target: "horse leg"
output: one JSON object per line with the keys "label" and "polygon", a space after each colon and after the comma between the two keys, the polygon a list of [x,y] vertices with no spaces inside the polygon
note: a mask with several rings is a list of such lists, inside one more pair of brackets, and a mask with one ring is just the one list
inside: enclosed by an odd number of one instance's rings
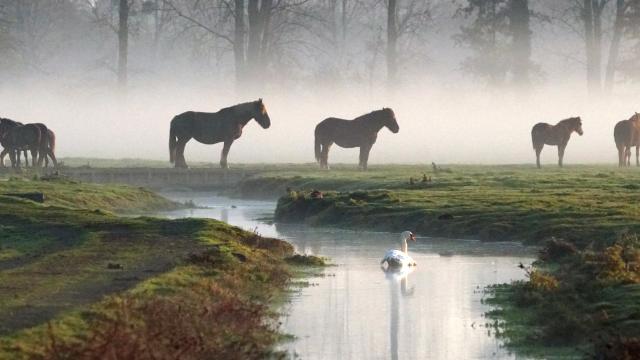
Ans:
{"label": "horse leg", "polygon": [[[49,148],[47,152],[49,157],[50,159],[51,157],[51,161],[53,164],[53,168],[55,169],[59,168],[58,167],[57,159],[52,149]],[[45,165],[47,168],[49,160],[46,156],[45,156],[46,165]]]}
{"label": "horse leg", "polygon": [[221,155],[220,164],[221,168],[226,169],[228,169],[228,166],[227,159],[230,148],[234,140],[228,140],[224,142],[224,144]]}
{"label": "horse leg", "polygon": [[186,144],[190,139],[190,138],[185,139],[181,138],[178,138],[178,141],[176,146],[176,150],[175,167],[178,168],[188,168],[184,155],[185,148]]}
{"label": "horse leg", "polygon": [[333,143],[324,143],[326,144],[322,144],[321,157],[321,168],[327,170],[329,170],[328,160],[328,156],[330,148],[332,144]]}
{"label": "horse leg", "polygon": [[368,144],[367,145],[361,146],[360,149],[359,166],[360,170],[366,171],[367,170],[367,166],[369,154],[372,146]]}
{"label": "horse leg", "polygon": [[536,157],[536,164],[538,169],[542,168],[541,167],[540,160],[540,155],[544,145],[540,145],[535,147]]}
{"label": "horse leg", "polygon": [[5,167],[5,160],[4,162],[5,157],[8,153],[8,151],[6,148],[1,151],[3,152],[0,152],[0,167]]}
{"label": "horse leg", "polygon": [[566,145],[559,145],[558,148],[558,156],[559,158],[558,163],[559,167],[563,168],[563,158]]}
{"label": "horse leg", "polygon": [[42,160],[41,155],[37,149],[33,149],[32,151],[31,149],[32,162],[34,169],[37,165],[37,167],[40,167],[42,163]]}
{"label": "horse leg", "polygon": [[627,146],[625,147],[625,151],[624,166],[626,167],[630,167],[631,150],[631,146]]}
{"label": "horse leg", "polygon": [[13,168],[18,168],[19,166],[18,162],[17,164],[17,160],[16,151],[12,149],[9,151],[9,155],[12,169]]}

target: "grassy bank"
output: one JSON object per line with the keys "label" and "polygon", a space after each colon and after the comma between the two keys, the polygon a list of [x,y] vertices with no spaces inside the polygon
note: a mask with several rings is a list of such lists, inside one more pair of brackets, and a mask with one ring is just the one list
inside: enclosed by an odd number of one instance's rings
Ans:
{"label": "grassy bank", "polygon": [[543,355],[540,347],[561,347],[568,356],[603,359],[637,359],[640,353],[640,240],[634,236],[622,238],[612,245],[600,250],[578,250],[573,244],[558,240],[549,241],[534,268],[526,269],[529,280],[491,287],[488,303],[498,307],[488,315],[495,320],[496,331],[506,339],[510,347],[524,353]]}
{"label": "grassy bank", "polygon": [[169,220],[144,217],[119,217],[110,212],[124,209],[144,211],[170,208],[177,205],[152,193],[137,188],[80,184],[64,181],[39,181],[15,179],[0,182],[0,194],[39,191],[45,193],[45,203],[40,203],[13,196],[0,196],[0,358],[116,358],[202,358],[219,357],[231,359],[261,358],[273,355],[273,345],[279,338],[275,313],[270,305],[284,293],[289,274],[286,259],[292,252],[291,245],[278,240],[264,238],[214,220],[197,219]]}
{"label": "grassy bank", "polygon": [[[611,242],[624,233],[633,233],[640,230],[640,212],[636,204],[640,199],[640,171],[606,166],[579,166],[562,169],[554,168],[539,170],[526,166],[450,166],[435,172],[429,167],[411,166],[379,166],[366,173],[338,168],[327,173],[306,167],[285,169],[277,174],[267,172],[242,184],[241,193],[246,196],[281,195],[276,216],[279,221],[305,222],[311,225],[326,225],[396,231],[411,228],[425,235],[477,238],[484,240],[511,240],[537,244],[552,235],[584,244],[594,241]],[[324,199],[311,199],[310,192],[313,188],[324,192]],[[428,180],[422,183],[423,174]]]}
{"label": "grassy bank", "polygon": [[63,178],[51,177],[52,178],[20,177],[15,176],[7,178],[0,178],[0,196],[12,195],[14,197],[27,193],[42,193],[45,205],[70,208],[94,209],[122,213],[140,213],[144,212],[176,209],[183,205],[171,201],[147,189],[121,185],[103,185],[83,183]]}

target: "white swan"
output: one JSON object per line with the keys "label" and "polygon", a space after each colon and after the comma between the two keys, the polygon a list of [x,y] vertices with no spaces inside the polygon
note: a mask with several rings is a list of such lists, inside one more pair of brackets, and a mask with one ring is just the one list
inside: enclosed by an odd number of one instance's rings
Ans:
{"label": "white swan", "polygon": [[381,265],[387,263],[388,268],[401,268],[413,266],[417,265],[415,261],[408,255],[408,249],[407,240],[416,241],[415,235],[410,231],[404,231],[400,236],[401,250],[392,249],[387,251],[384,257],[381,262]]}

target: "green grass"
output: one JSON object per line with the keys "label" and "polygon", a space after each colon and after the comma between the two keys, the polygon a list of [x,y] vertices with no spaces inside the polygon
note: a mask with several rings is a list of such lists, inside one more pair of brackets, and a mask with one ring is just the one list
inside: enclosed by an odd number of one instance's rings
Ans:
{"label": "green grass", "polygon": [[[494,320],[493,326],[498,334],[507,340],[508,346],[521,353],[540,355],[547,349],[552,347],[568,356],[609,359],[636,358],[640,336],[640,256],[640,241],[635,237],[627,237],[602,250],[578,250],[568,243],[556,240],[548,243],[535,267],[527,270],[528,280],[490,287],[487,302],[496,308],[487,315]],[[631,357],[624,357],[627,353],[636,354]]]}
{"label": "green grass", "polygon": [[[428,166],[374,166],[369,172],[354,171],[347,167],[337,167],[326,173],[308,166],[284,167],[276,172],[265,167],[263,173],[242,183],[238,193],[242,196],[282,196],[276,218],[280,221],[303,221],[311,225],[327,225],[396,231],[409,228],[426,235],[478,238],[485,240],[511,240],[536,243],[552,235],[584,242],[596,237],[600,241],[611,241],[621,234],[640,230],[640,211],[637,204],[640,199],[640,169],[621,169],[611,166],[575,166],[559,169],[551,167],[539,170],[529,166],[443,166],[447,171],[435,173]],[[326,192],[323,200],[313,200],[308,196],[311,188]],[[422,182],[423,174],[431,178],[431,182]],[[286,193],[287,188],[295,193]]]}
{"label": "green grass", "polygon": [[[214,220],[200,219],[169,220],[147,217],[121,217],[114,214],[123,210],[140,212],[176,208],[176,204],[146,190],[132,187],[83,184],[62,180],[48,181],[21,179],[9,179],[0,181],[0,358],[51,358],[55,355],[70,358],[92,355],[97,358],[104,356],[98,349],[120,352],[120,358],[148,356],[139,349],[157,349],[156,358],[171,358],[175,348],[163,348],[174,336],[195,336],[190,332],[197,324],[210,339],[193,348],[179,348],[196,357],[205,355],[192,352],[196,349],[212,352],[236,351],[249,357],[269,354],[279,335],[273,321],[275,314],[269,308],[277,294],[284,292],[289,277],[284,257],[292,255],[292,247],[283,241],[263,238]],[[1,194],[42,191],[47,198],[43,204]],[[153,339],[137,336],[153,329],[162,329]],[[201,306],[210,306],[210,316],[200,316]],[[240,320],[236,322],[224,317],[237,315]],[[103,331],[111,328],[108,337]],[[218,323],[212,330],[211,323]]]}
{"label": "green grass", "polygon": [[83,183],[62,178],[52,178],[48,180],[42,180],[36,177],[15,177],[0,178],[0,196],[11,193],[19,193],[40,192],[44,194],[46,205],[71,208],[96,209],[121,213],[139,213],[151,211],[177,209],[180,205],[144,188],[139,188],[123,185],[106,185]]}

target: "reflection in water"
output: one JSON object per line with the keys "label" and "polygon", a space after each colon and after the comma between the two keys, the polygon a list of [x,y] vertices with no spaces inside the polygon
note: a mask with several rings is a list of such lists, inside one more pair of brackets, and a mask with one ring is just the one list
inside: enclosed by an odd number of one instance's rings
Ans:
{"label": "reflection in water", "polygon": [[[390,328],[389,332],[390,340],[390,349],[391,359],[395,360],[399,359],[398,352],[399,321],[400,315],[400,295],[407,297],[412,295],[414,291],[413,287],[409,288],[408,282],[409,274],[414,271],[415,267],[404,267],[399,269],[383,269],[389,282],[391,299],[390,316]],[[399,288],[397,285],[398,281],[400,284]]]}
{"label": "reflection in water", "polygon": [[531,250],[512,243],[483,243],[476,241],[422,238],[412,247],[412,256],[419,265],[411,274],[380,274],[380,257],[397,238],[397,234],[304,227],[300,225],[269,224],[256,220],[273,213],[275,202],[233,200],[207,195],[188,194],[170,197],[181,201],[192,200],[197,204],[211,207],[206,209],[183,210],[166,214],[170,217],[194,216],[221,219],[249,230],[256,228],[262,235],[280,237],[292,243],[298,252],[328,256],[336,266],[327,268],[321,276],[308,280],[317,285],[304,288],[294,295],[282,320],[284,331],[296,336],[296,340],[281,346],[305,359],[442,359],[513,358],[483,326],[485,322],[483,314],[490,309],[482,303],[482,289],[489,284],[502,283],[523,278],[524,274],[517,266],[521,261],[525,264],[532,262]]}

